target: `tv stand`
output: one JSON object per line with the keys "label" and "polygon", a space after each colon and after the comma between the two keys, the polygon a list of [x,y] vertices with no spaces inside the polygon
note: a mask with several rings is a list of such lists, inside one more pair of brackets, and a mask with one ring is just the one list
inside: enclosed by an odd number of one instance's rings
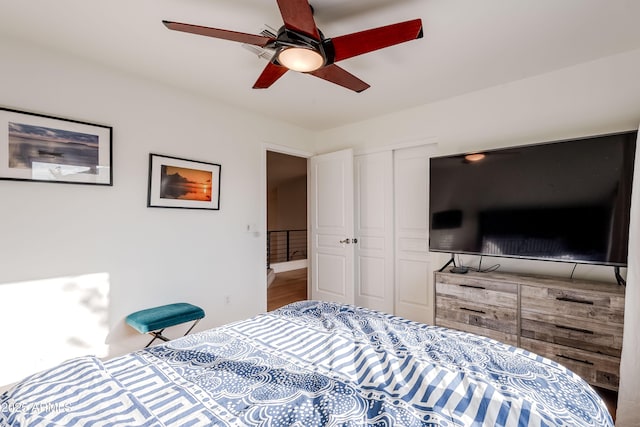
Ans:
{"label": "tv stand", "polygon": [[620,274],[620,267],[616,266],[615,268],[614,266],[614,271],[615,277],[617,281],[618,285],[627,287],[626,286],[626,281],[622,277]]}
{"label": "tv stand", "polygon": [[454,255],[455,254],[451,253],[451,257],[448,262],[443,265],[438,271],[439,272],[443,272],[445,268],[449,265],[453,263],[454,267],[456,267],[456,265]]}
{"label": "tv stand", "polygon": [[471,271],[467,274],[456,274],[445,272],[435,272],[435,324],[490,337],[514,346],[521,347],[564,365],[593,385],[612,390],[617,390],[619,378],[619,369],[622,341],[625,295],[625,287],[616,284],[582,280],[490,272],[482,273]]}

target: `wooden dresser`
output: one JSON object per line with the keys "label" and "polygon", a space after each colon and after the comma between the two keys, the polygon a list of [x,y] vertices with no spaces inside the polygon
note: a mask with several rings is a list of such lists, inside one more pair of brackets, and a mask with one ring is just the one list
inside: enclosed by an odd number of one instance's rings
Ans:
{"label": "wooden dresser", "polygon": [[619,369],[623,330],[624,304],[624,288],[616,284],[579,280],[497,273],[475,273],[459,274],[435,272],[436,325],[467,331],[490,337],[511,345],[522,347],[563,364],[593,385],[617,391],[619,379]]}

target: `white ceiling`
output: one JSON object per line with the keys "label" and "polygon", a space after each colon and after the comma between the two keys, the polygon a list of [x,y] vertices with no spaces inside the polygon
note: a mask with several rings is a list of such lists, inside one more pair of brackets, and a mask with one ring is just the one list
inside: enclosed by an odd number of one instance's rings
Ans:
{"label": "white ceiling", "polygon": [[423,19],[424,38],[343,61],[338,64],[372,86],[360,95],[312,76],[289,72],[266,91],[250,89],[267,62],[234,42],[172,31],[162,26],[163,19],[256,34],[267,25],[277,29],[282,23],[275,0],[1,0],[0,5],[0,35],[30,42],[66,52],[147,78],[198,93],[235,106],[313,130],[327,129],[540,74],[622,52],[640,48],[640,0],[312,0],[316,22],[326,37],[337,36],[415,18]]}

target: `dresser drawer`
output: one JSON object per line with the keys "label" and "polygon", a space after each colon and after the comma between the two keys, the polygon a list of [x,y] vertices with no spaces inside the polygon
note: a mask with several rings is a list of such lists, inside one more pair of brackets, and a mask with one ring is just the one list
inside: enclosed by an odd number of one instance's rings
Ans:
{"label": "dresser drawer", "polygon": [[573,318],[523,311],[521,315],[520,333],[522,337],[534,339],[584,350],[616,357],[620,357],[622,346],[622,325],[605,323],[593,321],[584,321],[580,322]]}
{"label": "dresser drawer", "polygon": [[619,379],[619,371],[620,359],[615,357],[604,355],[564,346],[521,337],[520,342],[521,347],[542,356],[555,361],[568,368],[591,384],[597,386],[617,391]]}
{"label": "dresser drawer", "polygon": [[485,304],[480,300],[465,300],[454,298],[439,296],[436,314],[436,323],[443,320],[447,320],[455,322],[503,332],[509,334],[518,334],[517,321],[517,308],[498,307]]}
{"label": "dresser drawer", "polygon": [[522,316],[526,316],[526,312],[560,316],[590,321],[594,320],[609,324],[623,324],[624,314],[624,295],[594,292],[581,289],[544,287],[521,285],[521,296]]}
{"label": "dresser drawer", "polygon": [[485,327],[477,326],[470,324],[453,321],[440,318],[442,319],[436,319],[436,324],[439,326],[451,329],[456,329],[462,331],[467,332],[486,337],[514,346],[518,346],[518,338],[517,334],[508,333],[503,331],[491,329]]}
{"label": "dresser drawer", "polygon": [[474,276],[438,273],[436,276],[436,281],[435,285],[437,297],[444,297],[499,307],[513,308],[517,311],[518,303],[518,283],[498,282],[483,280]]}
{"label": "dresser drawer", "polygon": [[436,274],[436,313],[435,320],[437,325],[453,328],[486,336],[513,345],[517,345],[518,339],[518,285],[514,283],[489,281],[475,277],[450,274]]}

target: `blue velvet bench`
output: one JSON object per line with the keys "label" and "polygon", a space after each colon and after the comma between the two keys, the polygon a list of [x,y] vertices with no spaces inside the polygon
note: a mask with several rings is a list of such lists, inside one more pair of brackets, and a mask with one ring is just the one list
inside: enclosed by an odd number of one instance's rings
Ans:
{"label": "blue velvet bench", "polygon": [[174,303],[170,304],[146,309],[132,313],[126,317],[126,323],[141,333],[146,334],[150,334],[154,338],[144,347],[149,347],[157,338],[165,342],[171,340],[162,334],[165,329],[169,327],[192,321],[194,322],[184,335],[186,336],[197,324],[205,315],[204,309],[188,303]]}

